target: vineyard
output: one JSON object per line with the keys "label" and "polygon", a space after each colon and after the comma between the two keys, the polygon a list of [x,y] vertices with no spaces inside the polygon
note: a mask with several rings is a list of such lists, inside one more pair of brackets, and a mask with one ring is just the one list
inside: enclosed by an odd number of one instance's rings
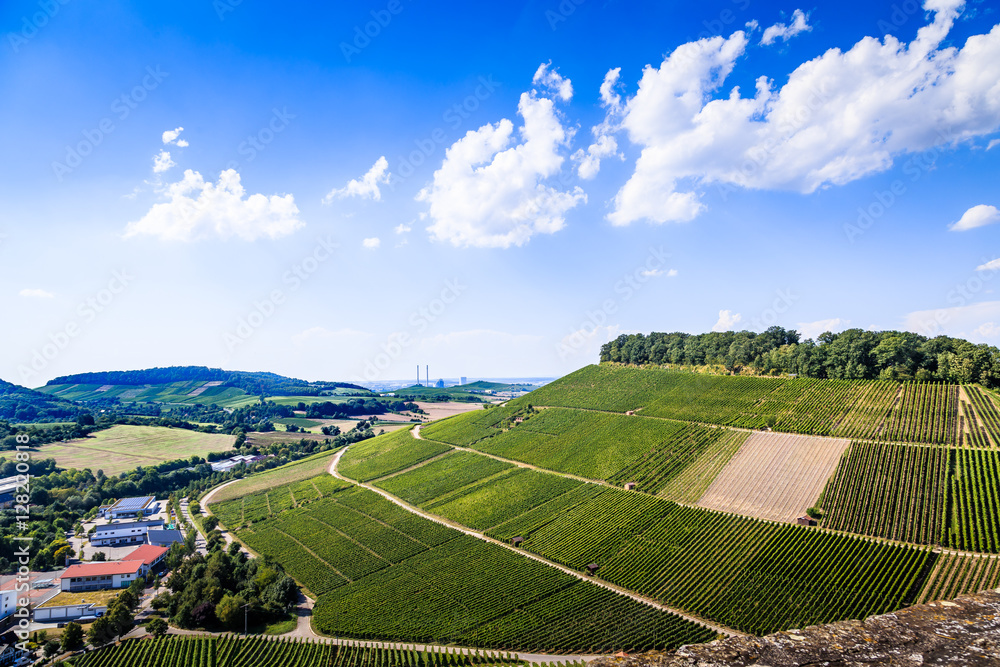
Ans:
{"label": "vineyard", "polygon": [[741,449],[718,475],[698,502],[703,507],[778,521],[793,521],[814,505],[828,479],[835,469],[842,454],[849,444],[847,440],[775,433],[753,432]]}
{"label": "vineyard", "polygon": [[746,632],[764,634],[782,629],[882,613],[910,604],[919,592],[936,557],[931,551],[849,537],[819,530],[684,507],[654,497],[617,490],[582,487],[488,532],[497,539],[525,538],[522,547],[577,570],[596,562],[600,578],[684,610]]}
{"label": "vineyard", "polygon": [[497,408],[483,413],[492,415],[493,420],[484,420],[481,413],[467,413],[423,429],[423,437],[440,439],[450,444],[468,446],[489,454],[520,461],[543,468],[617,484],[634,482],[639,490],[655,494],[665,487],[686,468],[722,440],[744,438],[727,430],[658,419],[643,419],[622,415],[557,408],[546,409],[503,431],[487,423],[504,421],[514,414],[511,408]]}
{"label": "vineyard", "polygon": [[921,544],[936,544],[941,538],[944,519],[949,462],[949,450],[943,448],[855,442],[851,446],[828,485],[821,503],[826,513],[824,525],[829,528]]}
{"label": "vineyard", "polygon": [[661,646],[670,647],[714,638],[714,632],[611,591],[588,584],[548,566],[469,536],[461,535],[443,545],[320,598],[315,609],[314,623],[317,630],[326,634],[359,638],[392,637],[408,641],[461,644],[493,649],[516,649],[561,653],[605,653],[620,649],[639,651]]}
{"label": "vineyard", "polygon": [[[255,552],[280,562],[286,571],[318,598],[313,623],[319,632],[361,639],[394,639],[419,642],[456,643],[486,648],[578,653],[665,648],[714,638],[713,631],[603,588],[595,587],[558,570],[419,517],[369,491],[354,487],[315,498],[236,531],[236,536]],[[522,505],[507,499],[508,506],[534,507],[540,498],[558,496],[563,478],[553,478],[557,490],[543,486],[531,471],[513,470],[508,476],[524,487]],[[259,495],[282,497],[294,495],[294,488],[273,490]],[[482,461],[500,463],[479,455],[459,452],[449,457],[469,456]],[[430,476],[414,489],[432,488]],[[600,618],[618,620],[601,628]],[[242,501],[259,502],[250,496]]]}
{"label": "vineyard", "polygon": [[995,450],[959,449],[952,452],[954,459],[954,473],[950,480],[950,500],[951,510],[948,545],[957,549],[995,553],[1000,552],[1000,452]]}
{"label": "vineyard", "polygon": [[351,445],[345,453],[339,464],[339,469],[346,477],[363,482],[367,482],[405,469],[433,457],[449,451],[450,447],[440,443],[415,440],[408,429],[402,429],[397,431]]}
{"label": "vineyard", "polygon": [[[421,651],[357,645],[341,645],[308,641],[274,640],[255,638],[167,635],[160,638],[133,639],[76,657],[63,662],[66,667],[480,667],[489,667],[522,664],[515,657],[502,654],[476,652],[468,654],[454,650],[440,649]],[[562,667],[576,666],[574,662]]]}
{"label": "vineyard", "polygon": [[376,486],[397,496],[414,505],[420,505],[459,490],[468,485],[513,468],[513,464],[500,461],[465,451],[457,451],[453,453],[407,472],[376,482]]}
{"label": "vineyard", "polygon": [[621,412],[635,410],[646,416],[755,429],[769,426],[778,431],[849,438],[956,445],[963,438],[961,431],[969,420],[983,426],[975,437],[989,439],[1000,432],[1000,412],[989,398],[975,390],[973,402],[963,402],[958,385],[907,382],[723,376],[602,365],[586,367],[510,403],[514,408],[527,404]]}
{"label": "vineyard", "polygon": [[1000,559],[994,556],[962,555],[946,553],[939,557],[938,562],[917,602],[921,603],[937,600],[948,600],[963,594],[972,593],[1000,587]]}

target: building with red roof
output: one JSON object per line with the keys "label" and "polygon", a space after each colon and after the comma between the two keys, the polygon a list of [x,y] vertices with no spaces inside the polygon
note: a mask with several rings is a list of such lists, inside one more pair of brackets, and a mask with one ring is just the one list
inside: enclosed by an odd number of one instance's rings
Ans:
{"label": "building with red roof", "polygon": [[66,569],[61,578],[61,591],[77,592],[115,588],[126,588],[139,578],[144,577],[164,559],[169,550],[169,548],[143,544],[119,561],[81,563],[72,565]]}

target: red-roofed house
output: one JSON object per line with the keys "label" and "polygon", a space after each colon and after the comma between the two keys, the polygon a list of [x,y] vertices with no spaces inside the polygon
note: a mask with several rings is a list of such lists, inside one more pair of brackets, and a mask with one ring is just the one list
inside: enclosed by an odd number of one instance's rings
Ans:
{"label": "red-roofed house", "polygon": [[142,570],[143,577],[147,574],[158,564],[163,561],[169,551],[168,547],[156,546],[147,544],[137,548],[123,558],[123,561],[142,561],[143,565]]}
{"label": "red-roofed house", "polygon": [[130,560],[113,562],[94,562],[75,564],[66,569],[61,578],[61,591],[77,592],[115,588],[125,588],[142,575],[144,564],[143,560]]}

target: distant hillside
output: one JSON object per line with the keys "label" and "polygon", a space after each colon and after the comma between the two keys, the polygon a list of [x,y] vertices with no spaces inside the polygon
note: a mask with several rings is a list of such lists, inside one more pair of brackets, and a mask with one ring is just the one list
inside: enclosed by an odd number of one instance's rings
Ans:
{"label": "distant hillside", "polygon": [[68,401],[34,390],[0,380],[0,419],[15,422],[27,422],[69,420],[75,419],[80,412],[80,407]]}
{"label": "distant hillside", "polygon": [[453,388],[471,391],[529,391],[535,388],[535,385],[527,384],[513,384],[484,381],[477,381],[463,385],[459,385]]}
{"label": "distant hillside", "polygon": [[57,377],[47,383],[45,387],[72,385],[128,385],[132,386],[163,385],[184,382],[207,382],[220,383],[216,386],[236,388],[250,395],[319,395],[324,391],[341,388],[368,392],[362,387],[348,383],[334,382],[311,382],[267,372],[228,371],[200,366],[178,366],[126,371],[111,371],[84,373]]}
{"label": "distant hillside", "polygon": [[876,332],[852,329],[839,333],[823,333],[815,340],[803,339],[799,332],[775,326],[762,333],[746,331],[693,334],[679,333],[624,334],[601,347],[600,361],[640,365],[664,365],[719,366],[730,372],[750,372],[758,374],[793,374],[804,377],[830,379],[873,379],[941,381],[957,384],[977,383],[990,388],[1000,387],[1000,351],[996,347],[945,336],[930,338],[909,332],[889,331]]}

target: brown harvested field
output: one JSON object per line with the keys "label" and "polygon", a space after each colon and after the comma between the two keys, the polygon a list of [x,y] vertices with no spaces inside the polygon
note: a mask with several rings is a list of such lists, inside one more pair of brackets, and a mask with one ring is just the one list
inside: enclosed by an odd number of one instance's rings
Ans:
{"label": "brown harvested field", "polygon": [[814,505],[850,441],[842,439],[775,433],[754,432],[712,483],[698,502],[698,506],[772,520],[793,521],[804,514],[806,509]]}
{"label": "brown harvested field", "polygon": [[418,407],[425,411],[429,420],[437,420],[478,409],[482,409],[482,403],[469,403],[453,401],[447,402],[417,402]]}

